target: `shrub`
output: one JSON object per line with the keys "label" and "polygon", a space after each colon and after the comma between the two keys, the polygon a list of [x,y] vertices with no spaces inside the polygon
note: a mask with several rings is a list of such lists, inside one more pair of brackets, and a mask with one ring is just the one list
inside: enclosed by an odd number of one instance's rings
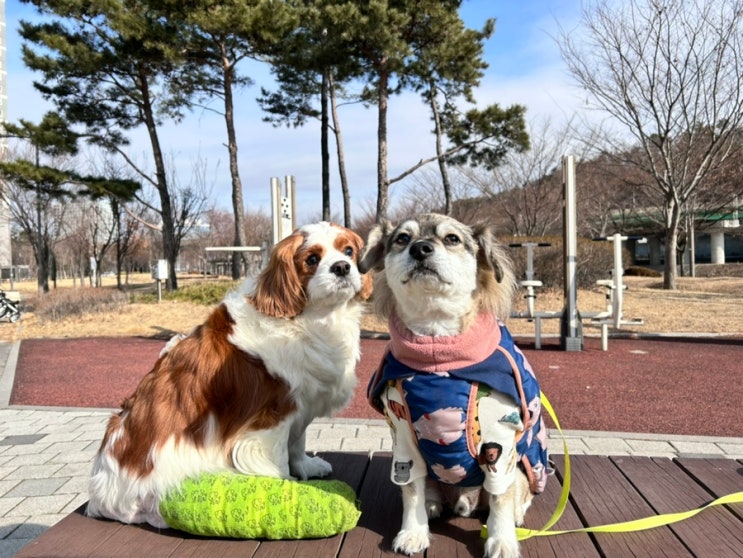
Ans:
{"label": "shrub", "polygon": [[[182,301],[205,305],[210,305],[219,303],[224,297],[227,292],[235,288],[239,285],[240,281],[225,280],[215,281],[198,281],[179,286],[178,290],[174,291],[167,291],[163,289],[162,294],[162,299],[168,301]],[[149,293],[145,294],[139,293],[132,300],[136,302],[147,303],[153,303],[157,301],[157,297],[156,293]]]}
{"label": "shrub", "polygon": [[629,266],[625,271],[625,276],[648,277],[652,277],[657,278],[664,276],[661,272],[648,268],[640,266]]}
{"label": "shrub", "polygon": [[116,289],[100,288],[74,288],[54,290],[42,296],[38,296],[32,301],[31,306],[36,315],[41,322],[54,322],[70,316],[79,316],[89,313],[115,311],[121,311],[128,302],[128,295]]}

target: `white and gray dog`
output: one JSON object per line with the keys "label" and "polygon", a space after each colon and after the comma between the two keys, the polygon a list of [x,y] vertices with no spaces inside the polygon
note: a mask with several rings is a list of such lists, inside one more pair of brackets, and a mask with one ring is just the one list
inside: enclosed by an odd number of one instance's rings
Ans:
{"label": "white and gray dog", "polygon": [[469,226],[441,214],[423,214],[398,224],[382,223],[373,227],[359,268],[375,271],[374,307],[377,314],[389,320],[391,344],[369,387],[370,403],[385,415],[393,436],[392,482],[402,487],[403,523],[393,543],[394,551],[412,554],[425,550],[430,544],[428,519],[441,515],[444,502],[451,503],[456,513],[469,516],[481,502],[489,507],[484,555],[491,558],[520,556],[515,527],[521,523],[534,495],[543,491],[549,469],[546,445],[546,429],[542,421],[539,386],[530,366],[500,320],[508,317],[516,285],[511,262],[488,225]]}

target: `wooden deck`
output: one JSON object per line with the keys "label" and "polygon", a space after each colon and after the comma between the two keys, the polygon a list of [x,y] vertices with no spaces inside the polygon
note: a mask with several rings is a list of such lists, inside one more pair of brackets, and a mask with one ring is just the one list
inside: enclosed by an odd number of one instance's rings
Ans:
{"label": "wooden deck", "polygon": [[[22,549],[16,556],[20,558],[43,557],[236,557],[371,557],[392,555],[390,544],[400,524],[401,510],[399,490],[389,482],[390,454],[378,453],[373,455],[346,453],[324,453],[324,457],[333,464],[335,477],[355,487],[362,504],[362,515],[357,527],[346,534],[326,539],[294,541],[219,540],[194,537],[172,530],[158,531],[148,527],[123,525],[116,522],[86,518],[79,508]],[[636,457],[573,456],[572,461],[572,487],[569,505],[554,529],[570,529],[629,520],[659,514],[684,511],[698,507],[720,496],[743,490],[743,464],[736,460],[691,458],[674,460]],[[711,508],[684,522],[640,532],[617,534],[573,534],[531,538],[521,543],[522,556],[528,557],[602,556],[615,557],[743,557],[743,504]],[[483,542],[479,535],[482,518],[448,518],[432,521],[433,542],[425,556],[447,558],[483,555]],[[527,515],[527,528],[541,528],[554,511],[559,496],[564,465],[562,455],[556,458],[558,472],[545,493],[537,498]]]}

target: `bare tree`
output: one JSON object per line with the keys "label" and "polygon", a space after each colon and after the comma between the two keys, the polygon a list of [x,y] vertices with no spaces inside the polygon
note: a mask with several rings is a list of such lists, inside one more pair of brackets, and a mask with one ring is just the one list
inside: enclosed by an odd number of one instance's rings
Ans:
{"label": "bare tree", "polygon": [[[527,123],[527,129],[531,142],[530,148],[525,151],[509,151],[500,165],[487,172],[469,171],[470,178],[477,186],[485,197],[495,203],[500,214],[507,217],[511,235],[542,236],[556,227],[560,223],[562,216],[559,210],[561,193],[559,169],[562,156],[572,150],[572,120],[556,127],[549,118]],[[580,158],[582,154],[574,153]]]}
{"label": "bare tree", "polygon": [[[639,145],[643,157],[627,159],[626,163],[635,165],[645,175],[644,186],[658,205],[655,211],[663,218],[665,242],[664,289],[676,289],[677,249],[683,207],[708,176],[716,171],[734,151],[736,133],[743,123],[743,0],[629,0],[620,3],[598,0],[587,3],[578,30],[561,32],[558,42],[569,70],[575,80],[588,94],[591,103],[608,114],[628,132],[633,142]],[[616,155],[628,152],[612,138],[607,136],[607,151]]]}

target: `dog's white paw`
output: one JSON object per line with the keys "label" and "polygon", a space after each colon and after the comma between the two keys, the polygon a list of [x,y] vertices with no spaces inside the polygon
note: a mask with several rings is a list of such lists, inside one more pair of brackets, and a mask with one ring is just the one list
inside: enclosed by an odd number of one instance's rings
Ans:
{"label": "dog's white paw", "polygon": [[328,476],[332,471],[332,467],[328,462],[321,458],[316,456],[311,457],[305,455],[304,457],[292,463],[291,468],[292,475],[301,480],[306,480],[310,478],[316,478]]}
{"label": "dog's white paw", "polygon": [[515,529],[513,535],[514,536],[508,536],[494,537],[490,536],[486,539],[484,558],[520,558],[520,551],[518,541],[515,535]]}
{"label": "dog's white paw", "polygon": [[425,551],[430,546],[430,535],[428,526],[416,529],[402,530],[398,533],[393,542],[393,549],[395,552],[402,553],[409,555]]}

